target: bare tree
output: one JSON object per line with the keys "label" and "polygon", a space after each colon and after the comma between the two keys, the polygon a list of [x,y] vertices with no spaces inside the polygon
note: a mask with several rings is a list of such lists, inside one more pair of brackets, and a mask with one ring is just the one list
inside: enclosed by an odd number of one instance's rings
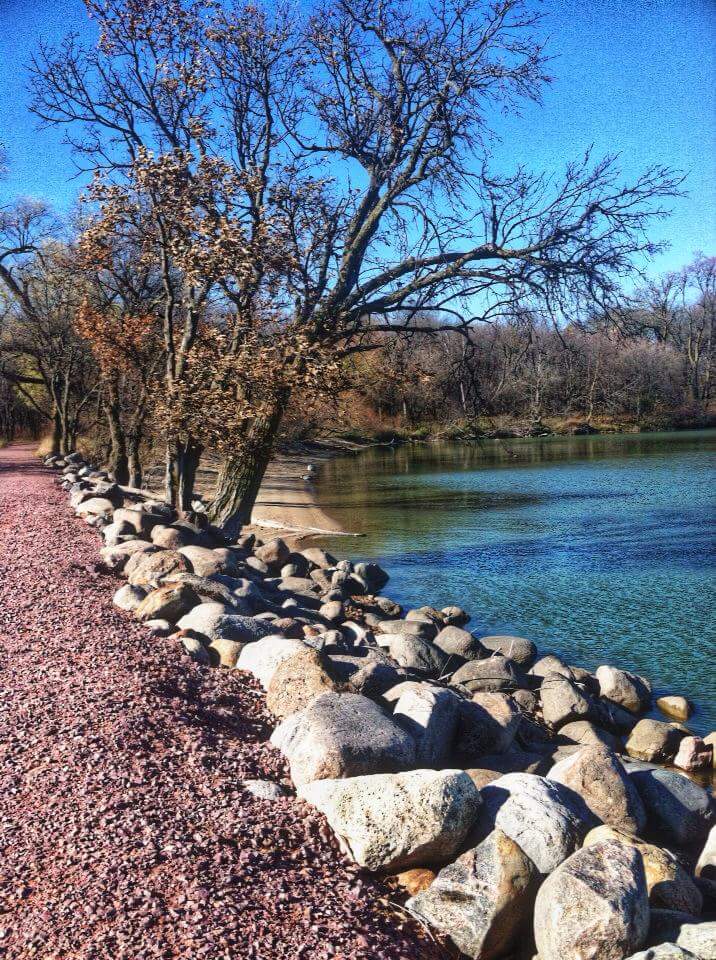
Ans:
{"label": "bare tree", "polygon": [[[259,328],[265,337],[304,337],[339,357],[375,348],[376,335],[462,330],[536,303],[560,316],[585,303],[609,304],[637,256],[654,252],[645,235],[650,219],[663,214],[662,200],[678,193],[680,177],[660,167],[648,170],[632,184],[623,183],[614,157],[594,162],[588,153],[561,174],[535,175],[521,167],[508,177],[490,171],[491,112],[517,111],[521,100],[538,100],[547,77],[538,19],[523,0],[448,0],[426,11],[401,0],[337,0],[302,18],[286,10],[185,0],[85,0],[99,23],[102,41],[91,51],[69,38],[57,48],[43,48],[34,63],[35,110],[46,122],[65,126],[84,164],[119,181],[154,151],[156,163],[180,161],[183,183],[195,181],[211,160],[222,165],[211,189],[201,190],[201,214],[208,222],[228,224],[243,243],[239,257],[201,280],[218,290],[235,313],[229,347],[237,351]],[[226,458],[211,516],[232,530],[248,519],[279,426],[292,393],[283,379],[268,412],[264,407],[246,427],[247,440],[237,456]],[[149,190],[156,211],[172,200],[153,183]],[[421,322],[426,313],[441,320],[427,327]]]}

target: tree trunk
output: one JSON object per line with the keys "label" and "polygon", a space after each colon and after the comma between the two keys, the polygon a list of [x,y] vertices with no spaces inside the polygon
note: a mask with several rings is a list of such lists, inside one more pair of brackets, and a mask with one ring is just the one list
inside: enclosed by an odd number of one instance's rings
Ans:
{"label": "tree trunk", "polygon": [[165,477],[165,484],[166,498],[175,508],[181,516],[191,510],[191,503],[194,493],[194,484],[202,448],[192,441],[176,442],[168,444]]}
{"label": "tree trunk", "polygon": [[143,476],[140,454],[141,437],[135,435],[131,435],[128,439],[128,461],[129,485],[137,488],[141,488]]}
{"label": "tree trunk", "polygon": [[59,410],[56,406],[53,411],[52,453],[52,455],[57,455],[61,452],[62,432],[62,422]]}
{"label": "tree trunk", "polygon": [[245,449],[240,456],[227,458],[220,469],[215,495],[208,512],[209,518],[215,525],[220,526],[226,535],[232,538],[238,536],[243,525],[250,523],[253,508],[271,456],[276,435],[288,403],[290,392],[286,389],[278,398],[270,415],[256,420],[250,430]]}
{"label": "tree trunk", "polygon": [[126,440],[118,409],[113,402],[108,402],[105,407],[111,442],[111,450],[109,460],[109,468],[118,484],[126,485],[129,481],[129,467]]}

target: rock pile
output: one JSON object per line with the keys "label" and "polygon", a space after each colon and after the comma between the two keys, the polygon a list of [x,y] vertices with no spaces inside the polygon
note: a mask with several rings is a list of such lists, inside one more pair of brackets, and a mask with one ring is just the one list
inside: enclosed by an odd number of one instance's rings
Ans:
{"label": "rock pile", "polygon": [[[702,917],[715,907],[714,797],[673,766],[689,772],[713,765],[713,737],[695,738],[683,724],[690,708],[682,697],[660,698],[664,721],[645,717],[652,703],[652,688],[645,678],[604,664],[593,675],[515,636],[476,637],[465,629],[470,616],[458,606],[406,610],[380,594],[389,577],[377,564],[339,560],[317,547],[294,551],[280,537],[264,542],[249,534],[230,544],[209,524],[177,518],[167,504],[113,482],[111,476],[72,455],[49,458],[76,514],[103,536],[102,563],[127,581],[115,594],[114,603],[155,633],[171,637],[200,666],[244,670],[260,682],[277,723],[270,743],[287,758],[298,797],[324,814],[345,853],[365,869],[395,874],[412,895],[405,907],[451,940],[469,958],[491,960],[529,943],[541,960],[623,960],[628,957],[716,957],[715,926]],[[276,794],[275,785],[254,783],[252,789],[268,797]]]}

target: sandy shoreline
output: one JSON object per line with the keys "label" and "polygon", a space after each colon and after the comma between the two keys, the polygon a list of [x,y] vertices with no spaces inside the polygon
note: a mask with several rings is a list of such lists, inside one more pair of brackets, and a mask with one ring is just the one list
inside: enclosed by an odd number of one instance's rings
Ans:
{"label": "sandy shoreline", "polygon": [[318,475],[322,464],[332,457],[332,453],[319,451],[310,453],[279,453],[269,465],[254,508],[251,527],[258,533],[270,530],[293,535],[293,539],[331,535],[359,536],[359,532],[346,530],[319,504],[315,479],[305,479],[309,465],[313,464]]}

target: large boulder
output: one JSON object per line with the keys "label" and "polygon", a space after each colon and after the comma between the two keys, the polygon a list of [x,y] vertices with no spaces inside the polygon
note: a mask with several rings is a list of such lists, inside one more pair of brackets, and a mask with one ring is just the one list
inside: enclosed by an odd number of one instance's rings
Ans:
{"label": "large boulder", "polygon": [[579,850],[558,867],[543,883],[536,897],[534,920],[534,934],[540,960],[620,960],[644,946],[649,928],[649,908],[647,888],[642,861],[637,851],[615,841],[608,841]]}
{"label": "large boulder", "polygon": [[144,510],[128,508],[119,508],[114,510],[113,517],[114,522],[125,522],[130,525],[137,535],[144,537],[148,537],[153,527],[157,525],[166,523],[166,517],[161,514],[154,514]]}
{"label": "large boulder", "polygon": [[503,956],[515,946],[529,922],[539,877],[534,864],[514,841],[500,830],[495,830],[481,843],[441,870],[429,887],[407,902],[407,909],[452,939],[462,953],[476,960],[492,960]]}
{"label": "large boulder", "polygon": [[136,610],[144,599],[147,591],[143,588],[125,584],[116,591],[113,597],[113,604],[120,609],[130,612]]}
{"label": "large boulder", "polygon": [[266,696],[266,706],[275,715],[283,719],[305,708],[318,696],[324,693],[336,691],[339,686],[329,670],[330,662],[320,652],[309,646],[282,662],[274,672],[269,683]]}
{"label": "large boulder", "polygon": [[188,571],[188,562],[180,553],[173,551],[157,551],[159,552],[147,553],[135,559],[138,561],[134,564],[135,556],[125,568],[130,584],[142,586],[158,585],[163,578],[173,573]]}
{"label": "large boulder", "polygon": [[455,745],[456,755],[464,765],[474,766],[481,757],[490,754],[500,754],[509,749],[515,738],[521,722],[521,714],[513,699],[508,695],[500,693],[479,692],[474,694],[472,700],[461,700],[459,706],[459,717]]}
{"label": "large boulder", "polygon": [[369,591],[373,593],[378,593],[389,582],[389,576],[387,572],[375,562],[360,562],[354,565],[354,572],[367,583]]}
{"label": "large boulder", "polygon": [[662,838],[681,846],[698,846],[704,842],[714,822],[714,809],[713,802],[707,791],[686,777],[674,771],[662,769],[647,769],[630,771],[630,776],[640,795],[646,811],[649,831],[658,839]]}
{"label": "large boulder", "polygon": [[479,831],[484,835],[497,827],[519,844],[541,873],[548,874],[578,848],[583,838],[594,823],[593,817],[584,804],[572,791],[542,777],[525,773],[509,773],[482,788],[483,807],[478,824]]}
{"label": "large boulder", "polygon": [[479,643],[487,650],[499,653],[518,664],[524,669],[528,669],[535,661],[537,654],[537,647],[533,642],[525,638],[507,635],[489,635],[479,638]]}
{"label": "large boulder", "polygon": [[191,587],[182,583],[164,585],[149,592],[135,610],[135,616],[142,621],[157,619],[163,619],[175,623],[198,603],[199,598]]}
{"label": "large boulder", "polygon": [[485,651],[480,642],[470,633],[454,625],[449,625],[440,630],[433,642],[440,649],[451,658],[451,666],[457,657],[460,661],[466,661],[479,659],[485,655]]}
{"label": "large boulder", "polygon": [[298,796],[323,812],[337,837],[341,847],[358,864],[371,870],[395,870],[445,861],[453,857],[461,846],[477,814],[480,804],[480,794],[470,778],[460,770],[417,770],[410,772],[313,781],[298,788]]}
{"label": "large boulder", "polygon": [[709,833],[696,865],[695,874],[699,881],[708,892],[712,898],[716,898],[716,826],[713,826]]}
{"label": "large boulder", "polygon": [[291,553],[290,549],[283,539],[279,538],[275,538],[258,547],[254,551],[254,556],[263,563],[277,571],[288,562]]}
{"label": "large boulder", "polygon": [[439,768],[445,764],[451,751],[457,723],[460,700],[452,691],[423,683],[405,691],[395,706],[394,717],[410,734],[416,742],[416,764],[421,767]]}
{"label": "large boulder", "polygon": [[515,690],[523,685],[523,678],[516,664],[503,656],[496,654],[487,659],[469,661],[458,669],[452,676],[452,682],[463,686],[472,693],[477,692],[495,692]]}
{"label": "large boulder", "polygon": [[272,622],[255,617],[246,616],[238,614],[225,614],[215,620],[212,631],[212,641],[224,639],[244,645],[249,644],[271,635],[275,628]]}
{"label": "large boulder", "polygon": [[303,641],[296,638],[290,638],[274,634],[271,634],[244,647],[237,662],[237,668],[246,671],[256,678],[265,690],[268,688],[274,673],[283,661],[306,649],[307,645]]}
{"label": "large boulder", "polygon": [[182,554],[188,562],[190,570],[195,575],[202,577],[209,577],[219,574],[230,574],[237,571],[237,561],[226,551],[216,550],[201,546],[190,545],[179,548],[178,552]]}
{"label": "large boulder", "polygon": [[170,525],[158,524],[151,529],[150,536],[151,541],[161,549],[179,550],[185,547],[197,544],[197,535],[191,530],[178,525]]}
{"label": "large boulder", "polygon": [[626,742],[626,752],[633,758],[649,762],[670,763],[675,757],[681,740],[687,734],[670,724],[646,718],[639,721],[631,732]]}
{"label": "large boulder", "polygon": [[358,693],[375,700],[381,699],[386,692],[398,684],[406,676],[406,672],[396,667],[392,664],[366,657],[364,663],[357,667],[355,671],[351,673],[349,680],[349,688],[350,692]]}
{"label": "large boulder", "polygon": [[389,636],[388,647],[390,654],[400,667],[430,676],[438,677],[442,675],[448,663],[448,656],[434,644],[415,636],[398,634]]}
{"label": "large boulder", "polygon": [[597,726],[589,720],[577,720],[565,724],[559,728],[559,736],[581,745],[604,745],[615,751],[620,751],[622,747],[621,738]]}
{"label": "large boulder", "polygon": [[539,679],[543,679],[551,673],[556,673],[566,677],[571,680],[575,679],[574,674],[570,667],[563,662],[560,658],[552,654],[546,654],[535,662],[529,671],[530,675]]}
{"label": "large boulder", "polygon": [[591,716],[593,712],[591,699],[571,680],[557,673],[552,673],[545,676],[540,687],[540,696],[544,721],[552,728],[558,729],[570,722],[584,720]]}
{"label": "large boulder", "polygon": [[595,816],[604,823],[629,833],[640,834],[646,825],[646,814],[639,795],[616,754],[606,746],[586,746],[570,756],[558,761],[548,774],[548,779],[558,782],[578,793]]}
{"label": "large boulder", "polygon": [[700,916],[703,903],[702,895],[687,872],[669,851],[648,843],[632,835],[603,824],[588,833],[584,841],[584,847],[609,840],[616,840],[636,849],[642,858],[651,907],[679,910],[694,916]]}
{"label": "large boulder", "polygon": [[76,514],[81,517],[96,516],[101,516],[107,518],[111,517],[115,509],[115,507],[111,500],[103,497],[93,497],[83,501],[76,509]]}
{"label": "large boulder", "polygon": [[599,691],[600,695],[632,713],[637,714],[644,712],[649,707],[651,699],[651,687],[643,677],[606,665],[601,665],[596,671],[596,678],[599,685]]}
{"label": "large boulder", "polygon": [[115,546],[106,546],[100,550],[100,556],[106,567],[113,571],[118,572],[124,571],[131,557],[142,554],[156,552],[158,548],[144,540],[136,539],[121,542]]}
{"label": "large boulder", "polygon": [[712,746],[705,744],[701,737],[691,736],[685,736],[681,741],[673,763],[675,767],[687,771],[694,771],[712,768],[713,750]]}
{"label": "large boulder", "polygon": [[198,603],[177,621],[177,629],[187,631],[193,635],[197,635],[209,641],[218,638],[217,626],[223,617],[232,612],[232,607],[225,603],[214,601],[207,601]]}
{"label": "large boulder", "polygon": [[289,761],[293,781],[298,786],[320,779],[335,779],[380,773],[396,772],[410,767],[415,763],[416,745],[412,737],[372,701],[358,694],[340,693],[326,693],[314,700],[308,707],[284,720],[273,733],[271,741]]}
{"label": "large boulder", "polygon": [[430,641],[436,636],[437,632],[435,625],[431,622],[427,620],[422,621],[412,620],[384,620],[375,627],[378,634],[387,634],[392,636],[399,635],[410,637],[414,637],[426,641]]}
{"label": "large boulder", "polygon": [[336,564],[336,558],[326,551],[317,547],[311,547],[300,551],[300,555],[314,568],[322,569],[333,568]]}
{"label": "large boulder", "polygon": [[667,695],[655,699],[655,705],[660,711],[671,719],[681,722],[687,721],[691,713],[691,705],[687,698],[677,695]]}

